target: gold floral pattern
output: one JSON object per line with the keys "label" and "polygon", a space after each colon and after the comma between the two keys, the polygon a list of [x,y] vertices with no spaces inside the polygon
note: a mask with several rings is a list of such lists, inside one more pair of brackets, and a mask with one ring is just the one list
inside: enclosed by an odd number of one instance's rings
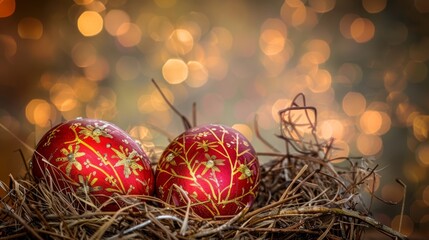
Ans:
{"label": "gold floral pattern", "polygon": [[[73,147],[75,145],[70,144],[67,149],[63,147],[60,151],[64,156],[56,159],[57,162],[65,162],[66,166],[66,175],[69,176],[73,166],[78,170],[82,170],[82,166],[80,162],[75,159],[83,156],[86,154],[83,152],[79,152],[80,146],[81,145],[76,144],[74,150]],[[64,165],[63,163],[60,167]]]}
{"label": "gold floral pattern", "polygon": [[124,168],[124,174],[127,179],[131,174],[132,173],[135,175],[139,175],[138,171],[142,171],[143,170],[143,166],[142,166],[136,162],[140,160],[141,156],[134,150],[133,149],[130,153],[128,148],[123,149],[125,148],[121,145],[119,150],[112,148],[112,149],[120,160],[114,165],[114,167],[123,166]]}
{"label": "gold floral pattern", "polygon": [[[164,152],[158,164],[155,183],[158,196],[162,199],[172,204],[186,204],[183,194],[187,192],[193,206],[198,206],[194,210],[203,217],[221,216],[225,213],[229,215],[237,213],[249,202],[253,202],[260,179],[259,172],[259,165],[255,151],[245,138],[236,130],[219,125],[210,125],[191,129],[173,140]],[[176,184],[184,190],[179,192],[172,185]]]}
{"label": "gold floral pattern", "polygon": [[198,144],[197,151],[198,149],[202,149],[206,152],[208,152],[209,149],[218,147],[218,144],[215,142],[208,142],[208,140],[204,140],[201,142],[196,143]]}
{"label": "gold floral pattern", "polygon": [[221,166],[225,165],[224,162],[226,160],[222,159],[217,159],[215,155],[210,156],[210,155],[206,153],[205,156],[207,161],[202,163],[205,165],[205,169],[203,170],[201,174],[204,175],[209,169],[213,172],[220,172],[219,166]]}
{"label": "gold floral pattern", "polygon": [[95,141],[98,143],[100,143],[100,137],[112,138],[112,135],[109,134],[107,128],[108,124],[105,124],[101,126],[98,126],[98,123],[93,124],[95,125],[86,125],[84,128],[83,126],[79,127],[80,129],[79,134],[83,134],[84,135],[83,139],[90,137]]}
{"label": "gold floral pattern", "polygon": [[[109,195],[112,193],[125,194],[152,194],[154,185],[153,176],[150,166],[150,161],[140,146],[123,131],[111,124],[100,120],[77,118],[60,124],[50,130],[42,137],[36,151],[46,158],[61,172],[67,177],[67,181],[59,182],[60,189],[67,187],[69,181],[79,196],[87,196],[94,192]],[[33,156],[32,162],[38,161],[39,170],[33,167],[33,175],[38,178],[43,178],[44,166],[46,166],[38,156]]]}

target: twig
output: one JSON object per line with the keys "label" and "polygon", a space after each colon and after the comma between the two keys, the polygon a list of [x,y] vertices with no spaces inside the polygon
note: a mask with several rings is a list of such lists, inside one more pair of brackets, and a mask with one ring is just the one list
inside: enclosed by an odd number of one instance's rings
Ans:
{"label": "twig", "polygon": [[181,119],[184,125],[185,130],[191,129],[192,128],[191,124],[190,124],[188,119],[177,110],[169,101],[165,95],[162,91],[161,89],[154,79],[152,79],[152,83],[154,84],[158,91],[160,93],[164,100],[169,106]]}
{"label": "twig", "polygon": [[400,179],[396,179],[396,182],[400,184],[403,188],[404,190],[402,203],[401,210],[399,226],[398,231],[401,232],[402,228],[402,224],[404,213],[405,204],[407,188],[406,184],[401,180]]}
{"label": "twig", "polygon": [[406,236],[381,223],[370,217],[360,215],[358,212],[345,209],[335,208],[331,208],[319,206],[311,206],[307,207],[301,207],[294,209],[285,209],[280,212],[283,214],[313,214],[317,213],[334,214],[338,215],[351,217],[359,220],[373,227],[378,230],[387,234],[391,236],[394,236],[400,239],[407,239]]}
{"label": "twig", "polygon": [[230,226],[234,223],[244,215],[248,210],[250,206],[249,205],[245,205],[247,206],[238,214],[232,218],[222,225],[216,228],[211,229],[211,230],[200,232],[192,236],[192,237],[197,238],[208,236],[217,232],[225,231],[226,230],[232,227]]}

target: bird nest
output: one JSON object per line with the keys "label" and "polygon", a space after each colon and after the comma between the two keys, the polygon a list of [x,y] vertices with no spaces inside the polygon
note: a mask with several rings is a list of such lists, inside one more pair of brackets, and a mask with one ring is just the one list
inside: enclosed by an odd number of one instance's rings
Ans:
{"label": "bird nest", "polygon": [[[202,219],[192,212],[191,203],[184,207],[171,206],[154,197],[148,196],[112,196],[105,204],[120,202],[122,207],[117,211],[100,211],[102,207],[85,197],[72,191],[62,192],[55,191],[52,182],[35,182],[29,173],[22,179],[15,179],[10,175],[10,185],[0,182],[5,195],[0,201],[0,238],[9,239],[19,238],[46,239],[227,239],[362,239],[366,230],[376,231],[393,239],[407,239],[402,234],[372,218],[370,212],[363,199],[363,194],[367,194],[371,199],[376,198],[372,190],[379,177],[376,172],[376,166],[371,166],[371,161],[364,158],[334,157],[335,145],[334,140],[322,141],[316,136],[317,110],[313,107],[306,105],[304,95],[298,94],[289,107],[280,111],[280,133],[278,137],[284,144],[284,150],[277,149],[259,133],[257,123],[255,119],[255,134],[270,151],[258,153],[259,157],[268,159],[261,166],[261,180],[255,203],[229,219]],[[190,125],[184,116],[179,113],[185,125]]]}

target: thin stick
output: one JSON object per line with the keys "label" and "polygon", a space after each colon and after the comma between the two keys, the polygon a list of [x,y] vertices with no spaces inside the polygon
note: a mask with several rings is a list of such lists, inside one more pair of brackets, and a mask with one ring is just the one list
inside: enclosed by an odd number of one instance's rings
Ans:
{"label": "thin stick", "polygon": [[399,227],[398,231],[401,232],[402,228],[402,224],[404,213],[405,204],[407,188],[406,184],[401,180],[400,179],[396,179],[396,182],[400,184],[404,189],[403,198],[401,209],[400,219],[399,223]]}
{"label": "thin stick", "polygon": [[196,115],[197,111],[196,102],[193,102],[192,109],[192,113],[193,119],[192,117],[193,121],[193,127],[196,127],[197,125],[197,113]]}
{"label": "thin stick", "polygon": [[286,209],[280,212],[283,214],[291,215],[300,214],[313,214],[318,213],[333,214],[350,217],[358,219],[367,224],[373,227],[379,231],[391,235],[389,236],[394,236],[404,240],[408,238],[401,233],[396,231],[389,227],[377,221],[370,217],[360,215],[358,212],[345,209],[335,208],[331,208],[319,206],[309,206],[307,207],[301,207],[293,209]]}
{"label": "thin stick", "polygon": [[9,210],[3,209],[1,209],[1,211],[14,218],[35,238],[41,240],[43,240],[43,238],[31,227],[26,223],[26,221],[19,216],[13,212]]}
{"label": "thin stick", "polygon": [[192,128],[191,124],[190,124],[188,119],[177,110],[169,101],[165,95],[162,91],[161,89],[154,79],[152,79],[152,83],[154,84],[158,91],[160,93],[164,100],[169,106],[181,119],[184,125],[185,130]]}
{"label": "thin stick", "polygon": [[180,230],[180,233],[183,237],[185,234],[187,229],[189,217],[191,202],[191,201],[188,195],[182,188],[175,184],[172,185],[179,191],[180,191],[183,196],[187,201],[187,204],[186,211],[182,226]]}
{"label": "thin stick", "polygon": [[245,205],[247,206],[238,214],[232,218],[222,225],[216,228],[211,229],[211,230],[200,232],[196,234],[192,237],[197,238],[198,238],[206,236],[213,234],[217,232],[223,231],[231,228],[231,225],[243,216],[248,210],[250,206],[249,205]]}

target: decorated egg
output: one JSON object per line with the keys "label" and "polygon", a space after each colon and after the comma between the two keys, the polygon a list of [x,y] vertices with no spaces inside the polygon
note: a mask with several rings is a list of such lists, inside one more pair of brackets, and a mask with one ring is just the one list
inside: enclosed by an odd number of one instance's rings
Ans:
{"label": "decorated egg", "polygon": [[260,179],[259,163],[255,151],[248,141],[241,133],[234,129],[223,125],[210,124],[187,130],[172,141],[161,155],[155,173],[156,195],[166,203],[176,206],[186,206],[190,202],[192,211],[203,218],[227,218],[236,215],[247,205],[251,205],[255,199]]}
{"label": "decorated egg", "polygon": [[[135,141],[125,132],[113,124],[99,120],[78,118],[59,124],[48,131],[40,140],[32,157],[32,174],[38,180],[45,180],[53,182],[57,190],[64,191],[74,190],[78,196],[90,196],[101,204],[114,194],[127,195],[153,195],[154,178],[149,159],[139,144]],[[118,206],[111,206],[106,210],[112,210]]]}

